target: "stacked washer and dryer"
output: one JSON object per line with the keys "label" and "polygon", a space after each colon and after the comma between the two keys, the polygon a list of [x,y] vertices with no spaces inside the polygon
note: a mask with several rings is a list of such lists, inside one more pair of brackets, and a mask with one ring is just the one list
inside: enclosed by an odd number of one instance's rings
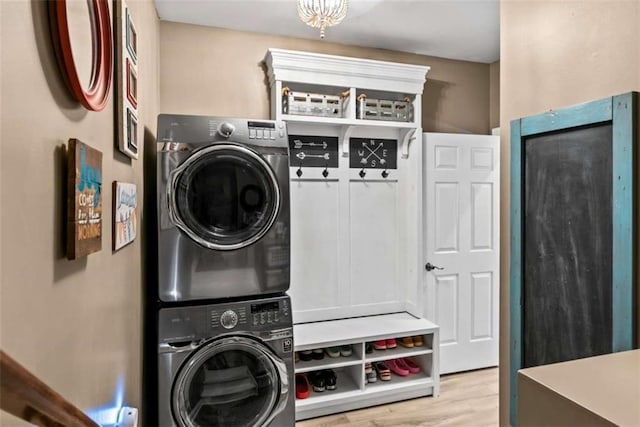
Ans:
{"label": "stacked washer and dryer", "polygon": [[158,117],[157,188],[157,303],[156,307],[157,357],[157,423],[163,426],[292,426],[295,421],[294,392],[293,335],[290,299],[285,293],[289,287],[290,273],[289,160],[286,127],[284,122],[163,114]]}

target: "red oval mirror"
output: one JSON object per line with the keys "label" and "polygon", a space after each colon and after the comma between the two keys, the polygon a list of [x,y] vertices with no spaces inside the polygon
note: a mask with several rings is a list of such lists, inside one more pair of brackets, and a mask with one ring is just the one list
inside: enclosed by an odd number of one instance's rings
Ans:
{"label": "red oval mirror", "polygon": [[83,85],[74,58],[68,18],[66,0],[56,0],[49,3],[49,12],[53,42],[60,69],[67,84],[74,97],[87,109],[100,112],[107,104],[113,69],[113,58],[111,24],[108,0],[87,0],[89,17],[92,30],[91,74],[88,85]]}

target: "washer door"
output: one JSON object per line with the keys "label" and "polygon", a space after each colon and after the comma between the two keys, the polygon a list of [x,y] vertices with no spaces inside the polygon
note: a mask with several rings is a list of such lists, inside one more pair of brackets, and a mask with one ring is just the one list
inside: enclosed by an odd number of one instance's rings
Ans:
{"label": "washer door", "polygon": [[266,234],[276,219],[280,206],[280,192],[276,176],[269,164],[257,153],[251,149],[241,145],[226,143],[207,147],[196,152],[170,173],[168,190],[169,210],[170,217],[174,223],[195,242],[210,249],[221,250],[234,250],[253,244]]}
{"label": "washer door", "polygon": [[188,359],[177,374],[172,393],[172,404],[173,416],[179,426],[261,426],[267,424],[286,407],[289,390],[286,366],[283,361],[278,358],[263,344],[254,338],[242,336],[232,336],[214,340],[202,347]]}

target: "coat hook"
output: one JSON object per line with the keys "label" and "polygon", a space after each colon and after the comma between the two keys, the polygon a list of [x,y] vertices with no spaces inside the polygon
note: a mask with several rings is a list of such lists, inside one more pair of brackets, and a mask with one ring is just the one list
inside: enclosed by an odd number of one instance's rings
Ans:
{"label": "coat hook", "polygon": [[303,174],[301,167],[302,165],[300,162],[298,170],[296,171],[296,175],[300,178]]}
{"label": "coat hook", "polygon": [[327,178],[329,174],[328,169],[327,163],[326,165],[325,163],[325,167],[322,173],[323,177],[326,178]]}
{"label": "coat hook", "polygon": [[383,178],[387,178],[389,175],[388,171],[387,170],[386,168],[384,171],[383,169],[382,176]]}
{"label": "coat hook", "polygon": [[359,171],[359,176],[362,178],[364,178],[366,174],[364,166],[360,172]]}

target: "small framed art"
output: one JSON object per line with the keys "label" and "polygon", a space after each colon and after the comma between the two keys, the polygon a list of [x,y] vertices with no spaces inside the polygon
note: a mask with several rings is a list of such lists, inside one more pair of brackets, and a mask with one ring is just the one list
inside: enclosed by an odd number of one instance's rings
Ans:
{"label": "small framed art", "polygon": [[139,94],[138,89],[138,34],[133,22],[132,16],[125,0],[115,0],[116,22],[115,26],[116,56],[116,86],[117,90],[116,109],[116,136],[118,149],[133,159],[137,159],[139,151],[138,142],[138,134],[139,130],[138,123]]}
{"label": "small framed art", "polygon": [[133,241],[137,234],[137,188],[135,184],[113,181],[113,221],[112,225],[113,235],[113,249],[115,252]]}

